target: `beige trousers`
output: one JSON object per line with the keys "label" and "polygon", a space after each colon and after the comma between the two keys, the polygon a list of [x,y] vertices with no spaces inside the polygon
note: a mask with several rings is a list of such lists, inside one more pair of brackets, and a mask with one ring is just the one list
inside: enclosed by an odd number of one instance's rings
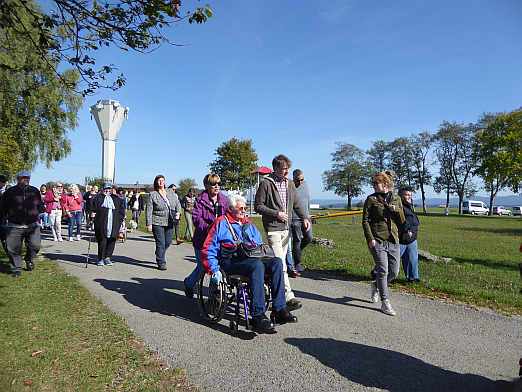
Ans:
{"label": "beige trousers", "polygon": [[268,243],[274,251],[275,256],[282,260],[285,291],[285,297],[287,302],[295,297],[290,285],[289,276],[288,278],[287,269],[286,258],[288,247],[288,239],[289,233],[288,229],[283,231],[279,231],[267,232]]}

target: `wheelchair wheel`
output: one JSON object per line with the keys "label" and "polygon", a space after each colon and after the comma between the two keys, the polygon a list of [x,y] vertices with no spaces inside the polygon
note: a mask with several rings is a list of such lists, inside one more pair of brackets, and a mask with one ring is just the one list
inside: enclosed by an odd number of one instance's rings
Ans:
{"label": "wheelchair wheel", "polygon": [[201,271],[197,285],[198,306],[201,314],[207,321],[218,322],[223,318],[227,305],[227,286],[225,273],[221,271],[223,276],[221,281],[217,284],[211,281],[211,276],[203,271]]}

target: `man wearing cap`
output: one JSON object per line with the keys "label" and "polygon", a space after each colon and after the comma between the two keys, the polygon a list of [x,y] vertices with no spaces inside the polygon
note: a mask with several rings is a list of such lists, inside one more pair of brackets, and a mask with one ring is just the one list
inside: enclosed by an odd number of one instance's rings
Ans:
{"label": "man wearing cap", "polygon": [[39,190],[35,187],[29,185],[30,177],[30,172],[26,171],[20,171],[17,176],[17,184],[4,192],[0,201],[0,216],[7,218],[8,222],[6,243],[8,254],[10,258],[11,275],[14,277],[20,277],[22,269],[22,248],[24,239],[27,251],[25,257],[26,267],[28,271],[34,270],[33,258],[39,251],[41,242],[40,235],[40,227],[38,224],[39,215],[42,202]]}

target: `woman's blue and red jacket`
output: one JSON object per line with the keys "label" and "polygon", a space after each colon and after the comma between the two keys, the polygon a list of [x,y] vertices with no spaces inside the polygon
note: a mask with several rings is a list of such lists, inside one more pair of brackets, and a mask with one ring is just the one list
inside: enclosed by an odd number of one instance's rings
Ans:
{"label": "woman's blue and red jacket", "polygon": [[225,216],[221,216],[215,220],[210,229],[202,247],[201,257],[203,268],[208,272],[213,273],[219,270],[219,266],[220,260],[229,259],[233,258],[236,252],[237,246],[225,217],[226,216],[233,228],[237,238],[241,243],[243,240],[242,225],[247,222],[250,223],[246,231],[247,236],[250,243],[263,244],[262,236],[258,229],[245,217],[241,222],[237,221],[227,212]]}

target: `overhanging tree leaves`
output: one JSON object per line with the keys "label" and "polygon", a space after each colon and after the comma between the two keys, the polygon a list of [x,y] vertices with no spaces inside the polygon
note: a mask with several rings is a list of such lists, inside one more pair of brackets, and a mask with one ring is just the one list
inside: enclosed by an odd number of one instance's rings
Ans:
{"label": "overhanging tree leaves", "polygon": [[362,187],[367,180],[370,174],[369,164],[365,160],[364,152],[354,145],[338,142],[336,151],[332,153],[332,169],[324,172],[322,176],[325,191],[333,190],[336,195],[347,197],[348,204],[348,209],[351,209],[352,199],[362,194]]}
{"label": "overhanging tree leaves", "polygon": [[[30,48],[31,52],[40,55],[43,60],[50,55],[56,62],[50,65],[56,72],[58,63],[67,63],[76,70],[86,84],[83,95],[92,93],[100,87],[115,89],[125,85],[125,78],[122,73],[112,82],[111,74],[116,68],[113,64],[97,65],[94,53],[104,47],[114,47],[124,50],[131,50],[144,53],[155,50],[163,43],[174,45],[165,34],[166,29],[175,23],[186,20],[190,23],[203,23],[213,15],[209,4],[181,13],[181,0],[51,0],[48,14],[36,11],[29,0],[2,0],[0,4],[0,27],[14,28]],[[18,10],[23,10],[30,16],[23,20],[18,17]]]}
{"label": "overhanging tree leaves", "polygon": [[256,169],[258,157],[252,145],[252,140],[240,140],[236,138],[232,138],[216,149],[217,159],[209,165],[211,172],[219,175],[222,183],[222,187],[227,190],[238,189],[246,189],[250,183],[250,171]]}
{"label": "overhanging tree leaves", "polygon": [[[79,78],[77,72],[69,70],[56,74],[51,67],[58,67],[57,59],[49,55],[42,57],[39,53],[35,53],[32,47],[17,30],[9,27],[0,27],[0,138],[9,142],[3,147],[8,154],[0,154],[1,167],[7,166],[6,174],[12,177],[19,168],[32,169],[39,161],[49,167],[53,161],[57,161],[65,157],[71,150],[70,142],[67,138],[67,131],[77,126],[77,112],[83,101],[83,97],[74,92]],[[13,11],[13,17],[26,23],[33,17],[25,10],[33,5],[27,2],[26,6]],[[31,37],[36,40],[38,36],[37,29],[33,29]],[[31,12],[39,12],[34,8]]]}

